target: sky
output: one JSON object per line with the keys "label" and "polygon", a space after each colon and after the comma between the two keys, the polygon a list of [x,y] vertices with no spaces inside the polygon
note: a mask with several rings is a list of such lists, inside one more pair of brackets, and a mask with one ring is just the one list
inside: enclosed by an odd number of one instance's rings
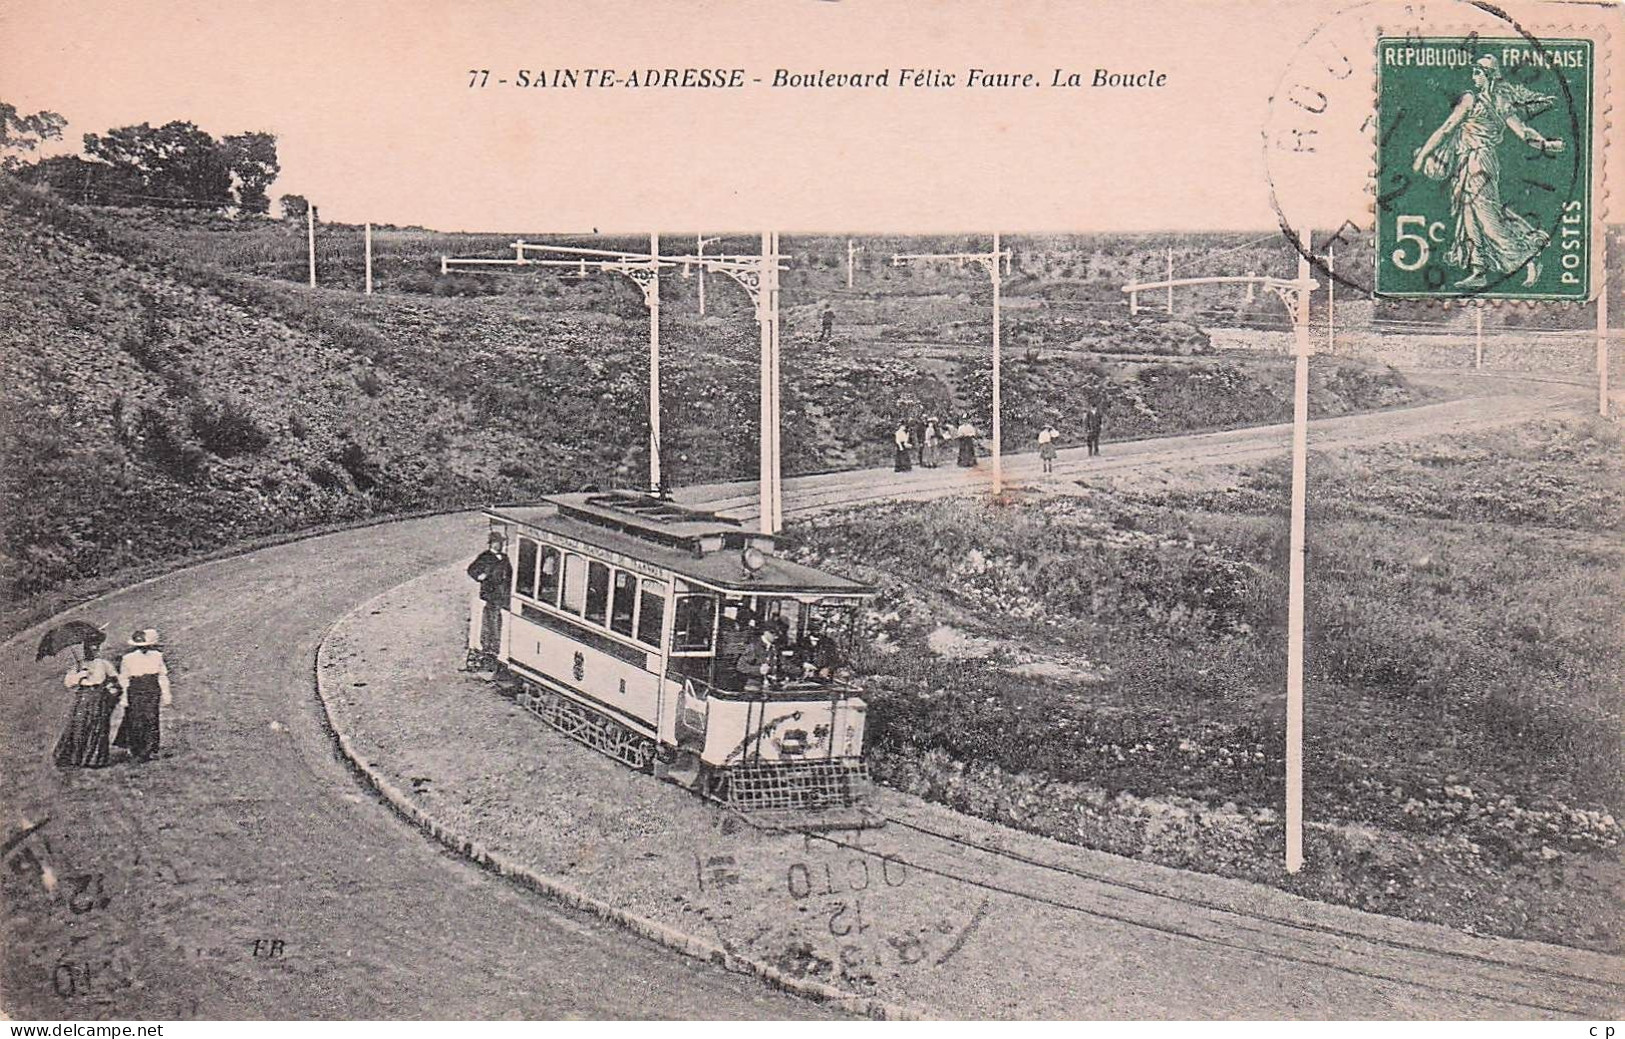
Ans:
{"label": "sky", "polygon": [[[425,225],[447,230],[630,231],[663,230],[884,232],[1265,229],[1278,225],[1270,178],[1295,222],[1334,227],[1363,198],[1372,143],[1354,131],[1370,85],[1338,100],[1346,138],[1307,168],[1283,172],[1265,164],[1265,131],[1281,121],[1286,74],[1326,77],[1316,53],[1346,5],[1309,2],[1051,2],[1047,0],[668,0],[662,3],[475,0],[144,2],[140,0],[0,0],[0,97],[26,111],[48,107],[69,119],[68,141],[121,124],[189,120],[217,135],[254,129],[276,132],[283,172],[271,192],[309,195],[329,220]],[[770,89],[773,71],[896,71],[901,67],[1030,72],[1047,84],[1056,70],[1167,73],[1163,88]],[[525,68],[736,67],[764,80],[740,90],[523,89],[494,83]],[[487,87],[470,89],[470,69],[491,69]],[[1625,182],[1619,160],[1609,178]]]}

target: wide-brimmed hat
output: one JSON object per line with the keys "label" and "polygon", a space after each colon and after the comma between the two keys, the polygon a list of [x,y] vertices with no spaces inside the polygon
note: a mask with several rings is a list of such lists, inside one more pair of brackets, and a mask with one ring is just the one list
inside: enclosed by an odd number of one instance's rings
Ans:
{"label": "wide-brimmed hat", "polygon": [[134,647],[149,647],[157,645],[160,641],[159,632],[155,629],[149,628],[136,631],[129,637],[129,646]]}

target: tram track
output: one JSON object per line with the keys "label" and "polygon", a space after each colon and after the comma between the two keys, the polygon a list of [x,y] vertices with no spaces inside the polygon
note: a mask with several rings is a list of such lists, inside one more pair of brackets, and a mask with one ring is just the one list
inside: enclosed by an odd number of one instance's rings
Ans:
{"label": "tram track", "polygon": [[[672,963],[664,952],[508,887],[425,845],[376,803],[357,798],[308,703],[308,660],[329,621],[401,576],[459,562],[480,528],[473,513],[404,521],[330,534],[191,567],[100,597],[77,608],[121,631],[155,624],[173,642],[177,705],[165,718],[165,740],[179,754],[144,768],[68,775],[52,769],[45,753],[59,723],[59,701],[38,695],[44,676],[21,635],[0,643],[0,697],[9,720],[1,737],[10,767],[0,783],[8,809],[36,821],[47,817],[59,853],[106,871],[117,896],[103,914],[59,920],[50,904],[28,902],[4,924],[5,1011],[43,1018],[64,1014],[131,1017],[647,1016],[654,1007],[678,1015],[786,1017],[825,1011],[694,964]],[[1060,908],[1235,953],[1214,971],[1239,971],[1282,931],[1332,943],[1368,942],[1400,959],[1398,972],[1364,962],[1334,966],[1348,974],[1491,999],[1436,980],[1440,973],[1496,970],[1493,961],[1248,912],[1056,863],[1029,863],[938,835],[918,834],[945,850],[916,855],[919,871],[1017,898],[1044,897]],[[1065,451],[1057,478],[1162,466],[1227,464],[1285,451],[1283,426],[1108,446],[1105,460]],[[986,468],[972,472],[945,470],[911,484],[888,472],[840,473],[787,480],[787,515],[798,517],[877,500],[937,497],[985,490]],[[70,1003],[51,990],[50,967],[77,939],[128,954],[139,986],[116,988]],[[1349,431],[1350,442],[1413,435],[1452,431],[1468,419],[1431,405],[1373,416]],[[754,507],[754,482],[680,491],[682,498],[748,518]],[[1569,405],[1549,393],[1502,410],[1493,394],[1473,403],[1508,424]],[[271,970],[248,953],[250,938],[274,933],[287,939],[297,955]],[[972,877],[955,854],[1032,872],[1013,884]],[[1532,972],[1588,1007],[1601,1005],[1581,974]],[[1097,887],[1089,897],[1051,897],[1033,889],[1040,874]],[[1537,1013],[1574,1014],[1575,1008],[1526,994],[1492,1001]],[[1017,456],[1007,470],[1015,480],[1038,466]],[[1129,896],[1155,903],[1129,912],[1113,906]],[[1222,924],[1179,919],[1178,913],[1223,916]],[[1279,949],[1281,962],[1326,963]],[[1458,968],[1412,962],[1430,956]],[[1618,1010],[1617,986],[1603,990]]]}

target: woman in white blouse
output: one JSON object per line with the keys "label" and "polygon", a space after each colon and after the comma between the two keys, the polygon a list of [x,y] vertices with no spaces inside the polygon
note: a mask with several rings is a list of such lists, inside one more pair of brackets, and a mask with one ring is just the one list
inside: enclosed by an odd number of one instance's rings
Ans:
{"label": "woman in white blouse", "polygon": [[158,648],[159,640],[158,632],[152,628],[133,633],[129,641],[130,649],[122,658],[117,679],[126,697],[126,712],[114,745],[128,748],[134,763],[145,763],[158,754],[160,737],[160,706],[168,706],[172,699],[166,662]]}

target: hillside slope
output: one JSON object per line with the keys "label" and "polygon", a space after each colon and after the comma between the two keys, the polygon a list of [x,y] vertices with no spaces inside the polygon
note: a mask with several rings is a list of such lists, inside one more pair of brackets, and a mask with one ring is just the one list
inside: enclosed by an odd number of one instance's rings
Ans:
{"label": "hillside slope", "polygon": [[[637,485],[646,475],[647,317],[634,287],[611,278],[447,285],[426,272],[417,291],[361,293],[224,270],[204,250],[178,250],[160,214],[81,209],[0,176],[0,358],[5,370],[0,550],[7,599],[256,537],[374,515],[523,498],[589,484]],[[919,406],[950,419],[965,411],[986,432],[990,392],[988,351],[980,342],[951,342],[948,316],[962,324],[980,308],[942,296],[895,299],[873,327],[844,327],[830,344],[815,339],[812,288],[786,299],[783,465],[787,474],[883,463],[898,416]],[[1095,354],[1076,345],[1006,362],[1005,449],[1025,449],[1045,420],[1076,431],[1090,397],[1105,401],[1108,439],[1279,420],[1290,407],[1290,369],[1283,358]],[[714,314],[701,319],[691,305],[694,283],[673,277],[662,286],[664,463],[675,485],[754,475],[757,455],[757,329],[736,289],[715,291]],[[1396,372],[1340,361],[1317,369],[1314,408],[1331,413],[1408,403],[1415,394]],[[1149,350],[1167,336],[1150,325],[1114,336],[1123,348]],[[897,342],[917,329],[940,334],[919,348]]]}

